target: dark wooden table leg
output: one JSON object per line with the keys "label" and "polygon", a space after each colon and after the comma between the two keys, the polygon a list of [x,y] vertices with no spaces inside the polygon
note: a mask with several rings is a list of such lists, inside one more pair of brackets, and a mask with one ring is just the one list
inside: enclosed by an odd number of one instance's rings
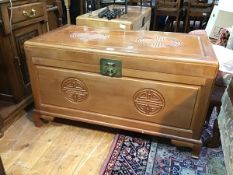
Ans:
{"label": "dark wooden table leg", "polygon": [[3,164],[0,156],[0,175],[6,175],[3,165]]}
{"label": "dark wooden table leg", "polygon": [[0,138],[3,137],[4,134],[3,129],[3,125],[4,127],[3,122],[3,120],[0,115]]}
{"label": "dark wooden table leg", "polygon": [[211,148],[215,148],[220,146],[221,144],[220,138],[220,134],[218,124],[217,118],[214,122],[213,133],[213,135],[211,139],[206,143],[207,147]]}
{"label": "dark wooden table leg", "polygon": [[[209,124],[210,120],[210,119],[213,112],[213,109],[216,107],[217,116],[219,114],[222,103],[221,100],[224,92],[226,88],[227,87],[223,87],[217,86],[215,85],[213,92],[211,96],[210,104],[209,109],[207,113],[207,120]],[[219,147],[221,143],[220,139],[220,135],[218,125],[218,121],[216,118],[214,121],[213,132],[213,133],[212,137],[205,141],[206,142],[202,143],[208,147],[212,148]]]}

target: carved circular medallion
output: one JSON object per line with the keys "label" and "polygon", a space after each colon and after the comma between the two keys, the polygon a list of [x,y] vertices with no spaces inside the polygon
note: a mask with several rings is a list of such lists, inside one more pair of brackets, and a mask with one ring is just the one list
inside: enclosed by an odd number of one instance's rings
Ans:
{"label": "carved circular medallion", "polygon": [[139,112],[145,115],[149,115],[150,116],[154,115],[159,112],[163,109],[165,105],[165,101],[161,93],[156,90],[152,89],[141,89],[135,93],[134,98],[133,98],[135,106]]}
{"label": "carved circular medallion", "polygon": [[87,99],[88,95],[88,90],[85,84],[80,80],[76,78],[65,78],[67,79],[63,80],[61,87],[62,91],[63,92],[66,99],[71,102],[76,103],[80,102],[86,99]]}

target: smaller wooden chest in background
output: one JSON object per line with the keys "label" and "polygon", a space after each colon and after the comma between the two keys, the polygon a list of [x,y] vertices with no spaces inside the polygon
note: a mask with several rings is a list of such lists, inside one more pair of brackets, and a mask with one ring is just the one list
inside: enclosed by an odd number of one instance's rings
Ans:
{"label": "smaller wooden chest in background", "polygon": [[[98,17],[98,13],[102,11],[104,8],[79,16],[76,19],[76,24],[79,26],[84,26],[102,28],[107,28],[115,30],[149,30],[150,26],[151,14],[151,8],[149,7],[132,6],[128,6],[128,14],[126,15],[122,15],[120,18],[114,19],[109,20],[105,18],[100,18]],[[122,5],[114,5],[116,6],[111,5],[110,7],[109,5],[109,9],[118,8],[124,8],[124,6]]]}

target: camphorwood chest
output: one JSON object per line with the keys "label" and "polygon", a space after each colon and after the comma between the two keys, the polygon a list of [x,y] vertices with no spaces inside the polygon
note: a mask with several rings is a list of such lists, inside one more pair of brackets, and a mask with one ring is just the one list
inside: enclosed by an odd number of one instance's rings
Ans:
{"label": "camphorwood chest", "polygon": [[101,125],[160,136],[170,138],[175,145],[192,147],[194,156],[198,155],[201,145],[200,137],[212,88],[218,69],[218,63],[213,52],[212,47],[206,37],[188,35],[184,34],[154,32],[144,31],[132,31],[126,32],[120,31],[100,30],[86,27],[66,26],[59,29],[25,42],[25,47],[35,103],[34,121],[36,125],[41,125],[40,117],[61,117]]}
{"label": "camphorwood chest", "polygon": [[[104,8],[99,9],[95,11],[81,15],[76,18],[76,25],[81,26],[85,26],[99,28],[108,28],[114,30],[149,30],[150,28],[151,14],[151,8],[149,7],[132,6],[128,6],[128,11],[127,15],[123,15],[116,19],[113,19],[109,20],[106,18],[99,18],[98,16],[99,12],[103,11],[106,7]],[[109,8],[111,10],[114,8],[123,9],[126,7],[123,5],[110,5]]]}

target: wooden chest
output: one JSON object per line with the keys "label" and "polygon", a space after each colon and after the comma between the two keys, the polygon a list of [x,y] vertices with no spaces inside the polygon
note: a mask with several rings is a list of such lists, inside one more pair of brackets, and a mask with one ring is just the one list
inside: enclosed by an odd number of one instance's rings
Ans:
{"label": "wooden chest", "polygon": [[[149,30],[150,26],[151,14],[151,8],[149,7],[129,6],[128,7],[128,12],[127,16],[125,15],[121,16],[120,18],[108,20],[107,18],[100,18],[98,17],[98,13],[104,9],[104,8],[79,16],[76,19],[76,24],[79,26],[84,26],[100,28],[107,28],[115,30]],[[111,5],[112,6],[109,6],[110,11],[113,7],[120,8],[124,8],[124,6],[122,5],[114,5],[116,6]]]}
{"label": "wooden chest", "polygon": [[182,34],[139,31],[130,31],[126,32],[120,31],[100,30],[86,27],[66,26],[28,41],[25,44],[28,65],[36,107],[34,118],[36,125],[41,125],[40,116],[60,117],[117,128],[170,138],[174,144],[193,148],[193,155],[198,155],[201,144],[200,137],[208,106],[209,98],[218,69],[218,64],[210,44],[207,38]]}

